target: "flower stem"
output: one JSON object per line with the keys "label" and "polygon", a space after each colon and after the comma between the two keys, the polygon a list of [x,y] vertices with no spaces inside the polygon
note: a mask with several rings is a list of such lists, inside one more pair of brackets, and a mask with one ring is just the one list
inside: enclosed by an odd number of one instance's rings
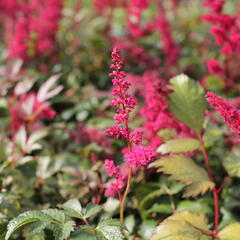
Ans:
{"label": "flower stem", "polygon": [[121,202],[120,209],[120,221],[123,225],[124,219],[124,211],[126,199],[130,188],[132,175],[132,168],[130,167],[128,175],[128,179],[126,188]]}
{"label": "flower stem", "polygon": [[207,169],[208,174],[210,181],[214,183],[213,191],[214,203],[214,213],[215,211],[214,218],[215,218],[214,223],[215,234],[212,237],[212,239],[215,239],[215,235],[216,237],[218,233],[219,219],[219,198],[218,194],[219,192],[217,189],[214,178],[212,173],[212,169],[210,163],[205,146],[204,147],[204,142],[202,136],[200,136],[199,139],[201,147],[202,152],[205,160],[205,162]]}

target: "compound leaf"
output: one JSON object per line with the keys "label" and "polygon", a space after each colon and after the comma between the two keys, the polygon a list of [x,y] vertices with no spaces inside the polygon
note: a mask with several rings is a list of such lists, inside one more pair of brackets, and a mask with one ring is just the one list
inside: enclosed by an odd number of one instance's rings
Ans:
{"label": "compound leaf", "polygon": [[192,130],[199,135],[203,125],[204,116],[204,112],[206,108],[206,103],[204,95],[204,90],[199,84],[192,80],[187,76],[182,74],[170,79],[170,87],[174,92],[170,94],[169,104],[171,112],[174,114],[177,119],[185,124]]}
{"label": "compound leaf", "polygon": [[220,232],[219,231],[218,237],[222,240],[239,240],[240,234],[240,222],[235,222],[237,223],[233,223],[227,226]]}
{"label": "compound leaf", "polygon": [[200,240],[201,237],[203,232],[209,234],[210,232],[207,225],[207,220],[204,214],[197,213],[193,213],[186,211],[182,211],[184,212],[180,212],[176,213],[162,222],[155,230],[150,240]]}
{"label": "compound leaf", "polygon": [[41,221],[39,222],[45,222],[50,223],[52,219],[51,217],[41,211],[33,210],[31,211],[29,211],[25,212],[14,218],[8,223],[6,237],[5,235],[5,240],[8,240],[13,232],[20,228],[21,227],[29,223]]}
{"label": "compound leaf", "polygon": [[72,199],[68,201],[62,205],[60,207],[64,209],[65,214],[71,217],[78,218],[85,221],[85,219],[82,211],[82,207],[78,199]]}
{"label": "compound leaf", "polygon": [[102,240],[123,240],[124,238],[121,229],[123,229],[123,225],[117,220],[109,219],[105,219],[107,220],[100,221],[97,227],[96,226],[97,235],[97,239]]}
{"label": "compound leaf", "polygon": [[231,153],[231,154],[227,156],[224,160],[223,164],[229,175],[235,177],[240,177],[240,157],[239,155],[235,153]]}
{"label": "compound leaf", "polygon": [[93,216],[102,210],[101,206],[90,203],[91,204],[88,204],[85,210],[85,214],[84,215],[85,218],[89,218],[89,217]]}
{"label": "compound leaf", "polygon": [[163,172],[166,174],[171,175],[170,179],[181,182],[187,185],[183,197],[187,198],[188,197],[195,197],[200,194],[203,194],[210,189],[214,188],[214,183],[211,182],[206,171],[202,168],[197,165],[192,159],[184,155],[177,155],[165,156],[149,165],[150,167],[154,167],[158,168],[158,172]]}
{"label": "compound leaf", "polygon": [[170,140],[160,146],[157,150],[157,152],[164,154],[171,153],[181,153],[192,152],[192,151],[200,149],[200,144],[198,140],[193,138],[180,138],[176,139]]}

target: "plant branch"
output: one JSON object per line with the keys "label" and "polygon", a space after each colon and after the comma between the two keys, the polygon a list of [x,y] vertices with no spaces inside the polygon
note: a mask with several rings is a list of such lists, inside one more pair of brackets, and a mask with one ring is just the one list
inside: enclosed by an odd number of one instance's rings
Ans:
{"label": "plant branch", "polygon": [[132,168],[130,167],[128,175],[128,180],[126,188],[121,202],[120,209],[120,221],[123,225],[124,217],[124,211],[126,199],[130,188],[132,175]]}
{"label": "plant branch", "polygon": [[224,181],[221,185],[217,190],[218,194],[221,192],[224,187],[228,182],[230,180],[231,180],[232,177],[231,176],[227,176]]}
{"label": "plant branch", "polygon": [[214,240],[217,234],[218,234],[219,218],[219,198],[218,193],[219,193],[216,187],[215,181],[213,175],[212,170],[208,156],[206,149],[204,145],[204,142],[202,136],[200,136],[198,137],[200,142],[201,148],[204,158],[207,169],[208,174],[210,181],[214,183],[213,191],[214,203],[214,207],[215,217],[214,223],[215,233],[216,234],[212,235],[212,237]]}

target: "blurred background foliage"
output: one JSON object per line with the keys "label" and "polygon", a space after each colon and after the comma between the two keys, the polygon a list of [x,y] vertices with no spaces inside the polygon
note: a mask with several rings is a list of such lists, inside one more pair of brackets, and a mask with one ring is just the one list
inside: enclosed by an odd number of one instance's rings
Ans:
{"label": "blurred background foliage", "polygon": [[[0,82],[0,187],[0,234],[4,235],[8,221],[25,210],[54,207],[72,198],[79,198],[83,206],[90,202],[102,204],[107,216],[118,217],[119,200],[104,197],[104,191],[108,177],[104,171],[103,162],[104,158],[113,157],[119,163],[123,161],[120,150],[125,146],[121,141],[107,139],[103,130],[112,123],[113,110],[108,106],[111,96],[110,89],[112,85],[109,75],[110,53],[114,45],[120,42],[120,45],[129,44],[122,51],[126,71],[133,79],[143,75],[146,70],[153,70],[158,72],[163,81],[167,82],[170,77],[183,72],[203,84],[206,90],[213,90],[230,98],[239,96],[239,81],[235,82],[233,88],[226,90],[224,82],[220,76],[208,73],[205,62],[209,59],[219,57],[219,51],[209,31],[209,24],[203,21],[201,16],[208,11],[202,6],[203,0],[180,0],[175,10],[169,0],[163,1],[173,37],[180,50],[179,60],[172,65],[166,66],[166,55],[163,50],[162,35],[156,30],[141,37],[134,38],[130,36],[126,20],[127,16],[126,10],[121,6],[110,8],[104,8],[105,1],[101,2],[103,10],[100,14],[92,0],[64,0],[63,6],[55,43],[56,55],[52,57],[47,56],[34,58],[23,62],[21,69],[13,76],[17,63],[7,58],[8,50],[4,33],[4,20],[1,25]],[[137,174],[133,184],[133,189],[128,200],[125,223],[129,231],[128,239],[149,239],[156,225],[176,210],[187,210],[207,214],[213,222],[213,201],[210,192],[196,199],[184,199],[180,192],[184,187],[151,169],[143,173]],[[54,118],[41,120],[41,128],[47,128],[47,134],[38,140],[41,147],[26,154],[19,146],[17,164],[10,162],[12,133],[7,130],[11,119],[9,108],[16,82],[10,80],[15,76],[20,83],[25,79],[34,79],[30,90],[36,92],[51,75],[62,73],[56,85],[62,85],[64,89],[48,101],[57,114]],[[233,151],[239,156],[239,144],[232,145],[225,140],[229,138],[229,132],[224,126],[206,120],[206,130],[205,140],[213,168],[217,172],[216,179],[219,184],[226,176],[226,171],[221,164]],[[240,181],[234,178],[223,189],[221,197],[221,227],[233,221],[240,221]],[[152,2],[143,13],[142,22],[143,26],[152,21],[159,12]],[[227,1],[224,11],[233,15],[240,1]],[[144,119],[138,115],[138,108],[131,120],[132,127],[140,127]],[[43,240],[42,236],[25,237],[20,232],[16,232],[11,239],[20,239]],[[133,91],[139,98],[140,109],[144,104],[143,99],[138,93],[138,86],[133,84]],[[91,239],[90,236],[84,237],[75,232],[70,239]],[[196,154],[196,162],[204,163],[202,154]],[[45,239],[53,239],[50,232]],[[142,62],[141,58],[143,54],[147,55]],[[131,51],[137,48],[140,53]],[[24,157],[32,157],[29,161]]]}

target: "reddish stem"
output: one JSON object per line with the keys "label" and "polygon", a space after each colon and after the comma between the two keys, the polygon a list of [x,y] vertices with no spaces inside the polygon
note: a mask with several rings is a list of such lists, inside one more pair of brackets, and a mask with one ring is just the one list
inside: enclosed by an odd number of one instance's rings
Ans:
{"label": "reddish stem", "polygon": [[219,195],[220,191],[221,192],[224,187],[232,177],[230,176],[227,177],[227,179],[226,177],[224,181],[218,189],[217,191]]}
{"label": "reddish stem", "polygon": [[201,147],[202,153],[203,153],[206,165],[209,178],[212,183],[214,183],[213,191],[214,203],[215,220],[214,221],[215,225],[214,226],[215,232],[212,236],[213,240],[214,239],[216,238],[218,233],[219,219],[219,198],[218,193],[219,193],[216,187],[216,186],[212,172],[212,170],[209,159],[207,153],[206,148],[205,150],[204,142],[202,136],[200,136],[199,139]]}

